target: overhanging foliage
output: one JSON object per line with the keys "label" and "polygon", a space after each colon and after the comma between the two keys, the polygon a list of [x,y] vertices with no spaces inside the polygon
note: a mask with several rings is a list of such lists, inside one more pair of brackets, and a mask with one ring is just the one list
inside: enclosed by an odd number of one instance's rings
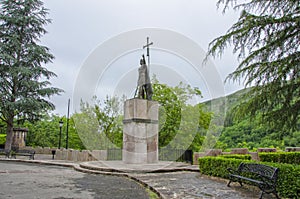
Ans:
{"label": "overhanging foliage", "polygon": [[294,130],[298,128],[297,123],[299,121],[300,109],[300,54],[299,50],[300,36],[300,0],[285,0],[267,1],[251,0],[241,4],[234,0],[218,0],[218,6],[224,3],[224,13],[230,7],[241,11],[240,17],[236,23],[223,35],[215,39],[210,43],[208,55],[211,55],[215,57],[220,56],[229,45],[233,45],[233,52],[238,54],[240,61],[239,65],[234,72],[229,75],[228,79],[235,81],[239,81],[243,79],[246,87],[251,86],[255,86],[251,91],[244,96],[244,101],[239,106],[237,110],[238,117],[245,115],[255,116],[259,112],[263,113],[262,121],[266,121],[271,125],[279,129],[288,128]]}

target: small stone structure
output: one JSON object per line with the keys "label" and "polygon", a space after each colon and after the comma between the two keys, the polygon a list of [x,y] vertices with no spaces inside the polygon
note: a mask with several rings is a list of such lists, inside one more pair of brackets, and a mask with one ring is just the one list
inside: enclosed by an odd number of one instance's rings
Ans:
{"label": "small stone structure", "polygon": [[139,99],[136,98],[125,101],[124,105],[123,136],[123,154],[122,158],[124,163],[131,164],[136,164],[157,163],[158,161],[158,102],[144,99]]}
{"label": "small stone structure", "polygon": [[231,149],[230,155],[231,154],[241,154],[242,155],[249,154],[249,152],[248,148],[235,148]]}
{"label": "small stone structure", "polygon": [[13,136],[12,147],[15,148],[24,148],[26,145],[26,138],[28,131],[28,129],[26,128],[13,128]]}
{"label": "small stone structure", "polygon": [[300,147],[286,147],[285,150],[287,152],[300,152]]}
{"label": "small stone structure", "polygon": [[209,149],[205,151],[205,155],[208,156],[215,156],[222,155],[222,150],[220,149]]}
{"label": "small stone structure", "polygon": [[265,152],[269,152],[267,153],[273,152],[277,152],[276,148],[258,148],[257,151],[258,153]]}

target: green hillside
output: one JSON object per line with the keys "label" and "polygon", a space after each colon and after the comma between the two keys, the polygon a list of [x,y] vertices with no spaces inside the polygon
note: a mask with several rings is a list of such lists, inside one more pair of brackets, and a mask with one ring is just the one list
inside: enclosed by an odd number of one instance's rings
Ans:
{"label": "green hillside", "polygon": [[234,110],[241,102],[241,96],[249,91],[249,87],[248,89],[243,89],[229,95],[228,96],[207,101],[203,103],[208,111],[213,112],[214,116],[214,120],[213,124],[219,127],[216,129],[222,129],[221,134],[215,147],[216,148],[221,148],[224,150],[232,148],[246,147],[251,150],[255,150],[260,147],[273,147],[283,149],[288,146],[293,147],[300,147],[300,128],[296,131],[292,131],[288,129],[281,130],[277,130],[271,127],[268,123],[264,121],[261,114],[255,115],[257,116],[253,118],[247,117],[236,117]]}

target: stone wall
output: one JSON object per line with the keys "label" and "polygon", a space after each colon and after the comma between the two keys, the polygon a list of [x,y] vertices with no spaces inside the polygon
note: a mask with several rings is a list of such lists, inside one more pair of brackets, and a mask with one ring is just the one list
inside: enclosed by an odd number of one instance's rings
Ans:
{"label": "stone wall", "polygon": [[[107,160],[107,150],[91,150],[93,151],[85,150],[80,151],[76,150],[68,149],[69,150],[64,149],[60,149],[45,147],[44,148],[40,147],[33,148],[31,147],[22,147],[22,149],[35,150],[36,154],[41,154],[52,155],[52,154],[53,149],[56,153],[55,158],[55,160],[80,161],[80,162],[89,161],[103,161]],[[260,148],[255,152],[249,152],[247,148],[234,148],[229,152],[224,152],[220,149],[213,149],[207,150],[204,152],[194,152],[193,156],[194,160],[193,162],[196,166],[198,164],[198,160],[200,157],[211,156],[225,155],[238,154],[250,154],[253,160],[257,160],[259,161],[258,153],[261,152],[275,152],[278,150],[271,148]],[[300,152],[300,147],[288,147],[284,150],[287,152]]]}
{"label": "stone wall", "polygon": [[286,147],[285,151],[288,152],[300,152],[300,147]]}
{"label": "stone wall", "polygon": [[39,154],[52,155],[52,151],[55,151],[55,160],[77,161],[83,162],[86,161],[92,161],[107,160],[107,150],[91,150],[93,151],[87,150],[82,150],[82,151],[70,149],[61,149],[45,147],[38,147],[34,148],[30,147],[22,147],[22,149],[33,150],[34,150],[36,154]]}
{"label": "stone wall", "polygon": [[87,150],[83,150],[81,151],[69,149],[68,150],[64,149],[56,149],[55,161],[56,160],[77,161],[83,162],[86,161],[92,161],[107,160],[107,151],[105,150],[92,150],[94,151]]}

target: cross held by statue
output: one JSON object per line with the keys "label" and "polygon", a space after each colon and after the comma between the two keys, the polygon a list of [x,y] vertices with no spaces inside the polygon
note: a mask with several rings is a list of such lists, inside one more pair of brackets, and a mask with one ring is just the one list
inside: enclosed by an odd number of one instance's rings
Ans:
{"label": "cross held by statue", "polygon": [[150,45],[153,45],[153,42],[149,43],[149,37],[147,37],[147,44],[143,46],[143,49],[147,48],[147,54],[146,54],[148,58],[148,68],[150,65]]}

